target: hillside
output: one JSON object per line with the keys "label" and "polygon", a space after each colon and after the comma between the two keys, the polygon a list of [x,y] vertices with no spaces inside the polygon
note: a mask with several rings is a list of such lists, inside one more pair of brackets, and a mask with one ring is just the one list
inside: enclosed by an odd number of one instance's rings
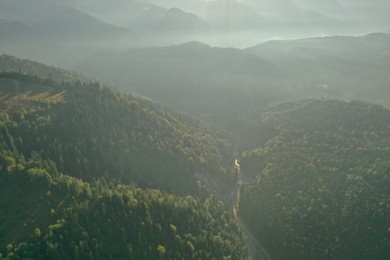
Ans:
{"label": "hillside", "polygon": [[37,259],[165,259],[234,260],[357,259],[390,260],[390,21],[388,0],[184,0],[0,0],[0,260]]}
{"label": "hillside", "polygon": [[[270,107],[263,115],[259,129],[273,129],[274,136],[265,144],[253,150],[244,153],[240,162],[242,171],[246,180],[241,193],[239,213],[268,250],[273,259],[320,259],[324,258],[341,259],[389,259],[389,232],[390,200],[388,189],[390,182],[389,176],[390,162],[390,111],[380,106],[359,102],[316,100],[306,100],[297,102],[284,103]],[[258,141],[263,134],[258,131]]]}
{"label": "hillside", "polygon": [[93,81],[79,73],[72,71],[65,70],[60,68],[33,61],[26,59],[20,59],[12,55],[4,54],[0,54],[0,72],[16,72],[31,75],[37,76],[45,79],[49,78],[60,82],[67,81],[74,81],[88,82]]}
{"label": "hillside", "polygon": [[3,149],[0,153],[1,166],[0,171],[0,206],[2,210],[0,217],[0,258],[5,259],[94,259],[98,258],[115,259],[152,259],[165,258],[172,259],[191,258],[200,259],[223,258],[242,259],[246,257],[246,252],[238,225],[228,212],[223,204],[210,197],[202,199],[190,196],[180,197],[161,193],[157,190],[143,190],[123,185],[114,185],[101,180],[88,183],[75,178],[56,173],[44,167],[46,163],[36,158],[32,158],[27,161],[20,157],[16,158]]}
{"label": "hillside", "polygon": [[40,81],[38,77],[32,78],[27,75],[4,72],[1,76],[2,92],[8,89],[9,92],[2,93],[1,106],[7,113],[3,119],[1,134],[2,146],[5,149],[15,150],[26,158],[37,152],[45,160],[53,161],[61,172],[87,180],[105,177],[118,182],[182,193],[193,193],[198,189],[194,176],[195,172],[205,172],[227,177],[222,163],[229,161],[231,148],[224,135],[208,129],[199,122],[173,114],[143,99],[115,93],[94,83],[83,85],[79,83],[62,84],[48,81]]}
{"label": "hillside", "polygon": [[270,60],[288,72],[290,76],[298,95],[303,96],[304,93],[308,93],[314,96],[319,95],[331,97],[339,97],[347,99],[355,99],[373,102],[386,102],[389,100],[387,88],[390,77],[387,72],[390,66],[390,61],[389,57],[390,49],[390,34],[377,33],[358,37],[339,36],[303,39],[288,41],[273,41],[255,46],[246,50],[248,52]]}
{"label": "hillside", "polygon": [[190,117],[169,112],[147,100],[113,92],[94,83],[69,82],[61,83],[52,79],[13,72],[1,72],[0,77],[0,183],[0,207],[2,211],[0,218],[0,256],[6,259],[45,258],[69,259],[102,257],[107,258],[141,258],[145,259],[166,258],[223,258],[244,259],[247,253],[239,226],[225,204],[202,190],[195,178],[195,173],[205,173],[226,183],[232,182],[231,170],[224,167],[230,159],[231,148],[225,134],[212,130]]}

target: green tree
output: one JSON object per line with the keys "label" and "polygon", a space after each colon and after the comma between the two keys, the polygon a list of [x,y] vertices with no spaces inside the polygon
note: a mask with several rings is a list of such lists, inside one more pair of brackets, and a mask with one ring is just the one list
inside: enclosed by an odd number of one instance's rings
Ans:
{"label": "green tree", "polygon": [[39,227],[35,228],[34,232],[34,236],[38,238],[41,236],[41,232],[39,228],[37,228]]}
{"label": "green tree", "polygon": [[163,245],[159,245],[157,246],[157,250],[158,252],[160,257],[162,258],[163,256],[166,252],[166,250],[164,246]]}

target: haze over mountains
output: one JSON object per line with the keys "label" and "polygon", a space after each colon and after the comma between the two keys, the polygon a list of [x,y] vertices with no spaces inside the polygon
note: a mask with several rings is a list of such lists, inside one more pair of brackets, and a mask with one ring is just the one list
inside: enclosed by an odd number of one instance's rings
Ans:
{"label": "haze over mountains", "polygon": [[[166,256],[170,258],[200,258],[265,259],[316,258],[324,255],[334,258],[357,258],[361,256],[385,260],[388,256],[389,184],[389,152],[390,111],[380,106],[367,103],[312,99],[282,103],[268,107],[254,123],[253,132],[245,137],[246,149],[240,143],[242,171],[233,168],[231,159],[235,150],[223,134],[186,115],[174,114],[144,99],[113,92],[92,82],[81,83],[78,75],[48,66],[6,56],[1,59],[9,72],[0,73],[0,140],[0,207],[5,211],[0,217],[0,256],[6,259],[41,258],[68,259],[89,257],[94,258],[131,258],[148,259]],[[14,71],[19,67],[27,68],[37,67],[33,75]],[[55,79],[72,78],[76,81],[59,82]],[[37,75],[54,75],[45,80]],[[358,234],[360,240],[355,240],[350,234]]]}
{"label": "haze over mountains", "polygon": [[305,259],[390,259],[390,109],[390,4],[384,0],[111,0],[0,0],[0,259]]}
{"label": "haze over mountains", "polygon": [[[213,45],[229,47],[248,47],[270,39],[286,39],[338,34],[359,35],[374,32],[388,31],[390,22],[387,13],[389,4],[384,1],[357,2],[337,0],[324,0],[314,4],[310,1],[301,0],[253,1],[216,0],[210,1],[191,0],[187,1],[126,1],[56,0],[18,1],[0,0],[0,14],[1,50],[59,65],[72,66],[71,58],[75,59],[101,48],[129,48],[139,46],[155,46],[181,43],[194,40]],[[48,55],[56,49],[61,49],[65,56]],[[49,51],[33,49],[42,45]],[[35,54],[29,54],[29,50],[34,50]],[[68,45],[72,44],[73,54]],[[29,41],[28,48],[25,41]]]}
{"label": "haze over mountains", "polygon": [[0,16],[3,20],[16,21],[25,24],[31,31],[30,37],[34,37],[38,38],[43,37],[51,39],[70,40],[97,40],[107,36],[113,36],[128,33],[126,29],[117,27],[117,26],[103,22],[82,10],[65,2],[40,0],[34,1],[10,1],[4,0],[0,2]]}
{"label": "haze over mountains", "polygon": [[288,99],[292,100],[311,97],[321,98],[341,98],[351,100],[357,99],[389,105],[390,101],[388,89],[390,60],[390,34],[373,34],[360,37],[326,37],[287,41],[271,41],[246,49],[218,48],[195,42],[175,46],[135,49],[124,51],[103,51],[89,57],[75,67],[90,76],[114,83],[122,90],[133,91],[150,97],[157,101],[185,111],[198,113],[203,119],[224,124],[237,120],[236,125],[242,125],[244,119],[259,112],[263,107],[271,102]]}

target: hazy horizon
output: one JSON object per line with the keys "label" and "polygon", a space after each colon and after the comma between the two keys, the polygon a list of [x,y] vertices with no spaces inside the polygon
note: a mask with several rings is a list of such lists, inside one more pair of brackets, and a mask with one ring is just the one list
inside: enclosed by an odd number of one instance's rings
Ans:
{"label": "hazy horizon", "polygon": [[390,2],[386,0],[15,0],[0,0],[0,259],[198,259],[265,260],[278,259],[390,259],[390,14]]}

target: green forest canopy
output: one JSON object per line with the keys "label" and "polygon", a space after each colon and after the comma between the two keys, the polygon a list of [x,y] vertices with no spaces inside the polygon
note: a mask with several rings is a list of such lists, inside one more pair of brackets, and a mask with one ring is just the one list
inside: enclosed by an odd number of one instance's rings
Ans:
{"label": "green forest canopy", "polygon": [[186,116],[169,112],[147,100],[113,92],[94,83],[69,82],[65,83],[30,75],[4,71],[0,76],[2,88],[0,131],[0,187],[0,206],[3,212],[0,218],[0,255],[6,259],[43,258],[80,259],[101,257],[110,258],[134,258],[153,259],[157,258],[194,259],[244,259],[247,253],[238,224],[223,203],[206,194],[194,197],[187,194],[198,195],[199,188],[193,173],[197,171],[231,179],[228,169],[223,167],[225,161],[229,160],[231,148],[226,135],[209,129],[201,123]]}
{"label": "green forest canopy", "polygon": [[[233,147],[230,142],[232,136],[209,127],[189,116],[169,111],[145,99],[114,92],[76,74],[41,64],[19,60],[11,56],[0,56],[1,61],[11,65],[0,76],[0,187],[0,207],[5,213],[0,216],[0,256],[12,259],[25,258],[59,258],[80,259],[101,257],[110,258],[245,259],[247,255],[240,229],[225,205],[212,196],[199,192],[199,186],[194,175],[198,172],[210,174],[231,185],[235,180],[231,167]],[[240,147],[244,151],[240,162],[243,181],[238,213],[275,259],[319,259],[324,258],[353,259],[366,258],[389,259],[390,235],[390,200],[388,190],[390,179],[390,111],[380,106],[356,101],[310,100],[281,103],[268,107],[257,122],[243,134]]]}
{"label": "green forest canopy", "polygon": [[390,196],[389,192],[390,180],[390,111],[380,106],[359,102],[354,102],[319,100],[305,100],[305,101],[285,103],[271,107],[262,117],[262,127],[274,130],[274,137],[261,147],[244,153],[241,162],[242,171],[249,176],[255,177],[245,185],[241,195],[240,213],[264,244],[275,259],[389,259],[390,237]]}

